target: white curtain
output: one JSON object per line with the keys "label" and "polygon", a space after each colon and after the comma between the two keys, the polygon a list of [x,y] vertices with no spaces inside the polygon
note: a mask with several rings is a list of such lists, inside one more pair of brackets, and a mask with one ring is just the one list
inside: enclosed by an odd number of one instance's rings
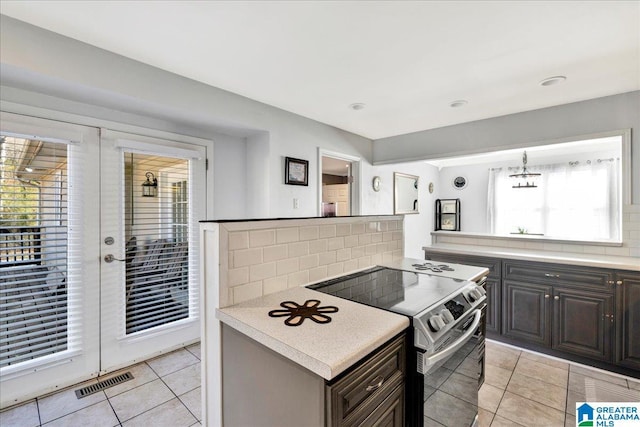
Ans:
{"label": "white curtain", "polygon": [[487,229],[493,234],[515,234],[520,233],[544,235],[550,237],[584,240],[620,240],[620,160],[606,160],[580,163],[575,165],[559,164],[527,168],[532,172],[538,172],[542,174],[538,179],[536,188],[512,188],[515,179],[509,177],[510,172],[506,168],[489,170],[489,177],[487,212]]}

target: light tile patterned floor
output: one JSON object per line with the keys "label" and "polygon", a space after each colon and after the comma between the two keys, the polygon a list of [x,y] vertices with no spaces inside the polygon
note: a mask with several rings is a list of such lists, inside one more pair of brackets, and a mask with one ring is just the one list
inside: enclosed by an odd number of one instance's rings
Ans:
{"label": "light tile patterned floor", "polygon": [[486,344],[486,365],[485,384],[480,388],[479,401],[479,427],[528,426],[535,420],[535,425],[554,427],[575,427],[575,401],[605,402],[610,401],[640,401],[640,380],[618,375],[534,353],[488,340]]}
{"label": "light tile patterned floor", "polygon": [[[201,417],[200,384],[200,345],[196,344],[123,370],[132,372],[134,379],[86,398],[76,399],[74,390],[86,384],[81,384],[0,412],[0,427],[67,426],[132,426],[175,427],[200,425]],[[480,427],[521,426],[531,425],[531,420],[536,420],[536,424],[548,427],[575,427],[575,401],[640,401],[640,380],[620,376],[551,358],[491,341],[486,342],[486,379],[479,396],[480,416]]]}
{"label": "light tile patterned floor", "polygon": [[133,374],[134,379],[81,399],[75,397],[75,390],[97,380],[92,380],[52,394],[40,397],[21,405],[0,412],[0,427],[28,427],[43,426],[50,427],[103,426],[107,427],[122,426],[185,427],[201,425],[200,374],[200,344],[198,343],[130,367],[104,377],[106,378],[129,370]]}

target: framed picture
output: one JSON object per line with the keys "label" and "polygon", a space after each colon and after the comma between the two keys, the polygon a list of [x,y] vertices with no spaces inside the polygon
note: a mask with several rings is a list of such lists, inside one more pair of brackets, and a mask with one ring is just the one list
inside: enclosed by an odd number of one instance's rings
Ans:
{"label": "framed picture", "polygon": [[455,216],[450,216],[452,217],[446,217],[442,218],[441,229],[443,230],[447,230],[456,231],[456,220]]}
{"label": "framed picture", "polygon": [[308,186],[308,166],[309,162],[306,160],[297,159],[288,157],[285,157],[285,184],[294,185],[299,185]]}
{"label": "framed picture", "polygon": [[456,200],[443,200],[441,201],[442,211],[440,211],[444,214],[451,213],[456,213]]}

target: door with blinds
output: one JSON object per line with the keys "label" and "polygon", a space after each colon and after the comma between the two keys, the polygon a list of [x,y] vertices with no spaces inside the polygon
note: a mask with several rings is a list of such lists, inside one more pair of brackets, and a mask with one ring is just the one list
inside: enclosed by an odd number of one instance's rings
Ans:
{"label": "door with blinds", "polygon": [[98,375],[99,365],[99,247],[96,243],[99,237],[99,129],[17,115],[1,112],[0,120],[0,408]]}
{"label": "door with blinds", "polygon": [[101,270],[102,286],[102,355],[101,371],[109,371],[187,344],[199,338],[198,267],[198,220],[205,217],[206,147],[195,143],[177,142],[102,130],[102,210],[101,245],[103,265]]}

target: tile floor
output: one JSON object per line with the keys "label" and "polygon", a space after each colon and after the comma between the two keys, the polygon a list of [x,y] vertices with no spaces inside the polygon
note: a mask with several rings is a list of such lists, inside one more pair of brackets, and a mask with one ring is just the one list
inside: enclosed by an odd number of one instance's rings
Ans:
{"label": "tile floor", "polygon": [[[69,389],[35,399],[26,403],[0,412],[0,427],[67,426],[136,426],[175,427],[201,425],[200,374],[200,345],[196,344],[131,367],[120,372],[131,371],[135,379],[82,399],[75,398],[74,390],[91,382],[80,384]],[[533,419],[536,425],[555,427],[575,426],[575,401],[640,401],[640,380],[615,375],[493,342],[486,341],[486,377],[479,396],[480,427],[528,426]]]}
{"label": "tile floor", "polygon": [[97,381],[92,380],[52,394],[37,398],[21,405],[0,412],[0,427],[14,427],[103,426],[107,427],[122,426],[184,427],[201,425],[200,344],[198,343],[113,373],[113,375],[129,371],[133,374],[134,379],[80,399],[76,397],[74,390]]}
{"label": "tile floor", "polygon": [[479,392],[479,427],[528,426],[532,424],[543,426],[575,427],[575,401],[610,402],[630,401],[640,402],[640,380],[613,374],[560,360],[487,340],[485,382]]}

